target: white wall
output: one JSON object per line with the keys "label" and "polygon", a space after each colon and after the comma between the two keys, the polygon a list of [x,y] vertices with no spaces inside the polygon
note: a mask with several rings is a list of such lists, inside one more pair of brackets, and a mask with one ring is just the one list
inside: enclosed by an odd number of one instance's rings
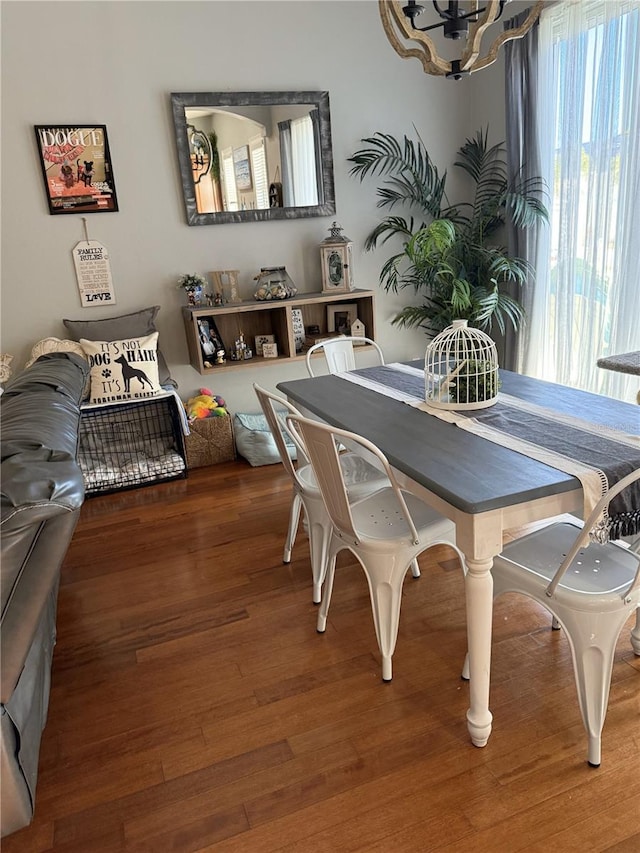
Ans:
{"label": "white wall", "polygon": [[[20,368],[37,340],[50,335],[66,337],[61,318],[101,318],[155,304],[162,305],[158,320],[162,348],[185,399],[203,384],[226,397],[232,411],[256,410],[251,381],[272,387],[280,380],[305,376],[303,363],[201,376],[189,366],[180,309],[185,297],[174,286],[181,272],[239,268],[242,296],[251,296],[254,274],[263,266],[285,265],[300,291],[320,290],[319,250],[332,218],[188,227],[185,219],[169,99],[169,92],[237,90],[328,90],[330,94],[338,220],[355,244],[355,273],[358,286],[377,290],[377,336],[389,360],[417,356],[424,352],[424,334],[393,328],[390,321],[409,294],[389,295],[378,287],[379,269],[390,252],[385,248],[365,255],[361,246],[380,215],[375,206],[375,180],[363,184],[348,175],[347,158],[357,149],[361,138],[379,131],[410,135],[415,123],[437,164],[449,165],[460,142],[482,122],[482,111],[470,96],[476,84],[473,76],[458,83],[425,75],[418,60],[402,60],[387,41],[380,23],[377,0],[288,2],[92,2],[3,2],[2,10],[2,351],[13,353]],[[49,216],[32,125],[93,122],[107,125],[120,212],[87,215],[89,235],[110,249],[117,306],[81,309],[70,250],[83,238],[81,215]],[[502,90],[493,85],[486,96],[502,105]]]}

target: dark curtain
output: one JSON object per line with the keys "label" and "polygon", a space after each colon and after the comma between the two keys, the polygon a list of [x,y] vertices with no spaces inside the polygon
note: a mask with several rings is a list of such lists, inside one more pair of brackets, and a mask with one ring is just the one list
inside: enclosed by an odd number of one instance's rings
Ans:
{"label": "dark curtain", "polygon": [[322,164],[322,157],[320,133],[319,111],[315,109],[309,112],[313,128],[316,176],[316,182],[318,198],[318,204],[324,204],[324,186]]}
{"label": "dark curtain", "polygon": [[280,147],[280,157],[282,170],[283,207],[294,207],[293,173],[292,166],[291,120],[286,120],[278,123]]}
{"label": "dark curtain", "polygon": [[[505,100],[506,147],[508,178],[513,181],[519,176],[524,179],[542,174],[539,144],[537,75],[538,65],[539,20],[534,25],[523,38],[510,41],[505,44]],[[506,369],[522,372],[526,350],[529,345],[528,326],[526,322],[516,334],[510,325],[499,346],[502,350],[500,362]],[[543,223],[528,229],[515,228],[512,223],[507,223],[508,248],[511,255],[524,258],[532,264],[536,261],[541,228],[548,227]],[[531,312],[535,282],[531,279],[524,288],[515,287],[510,293],[523,304],[528,316]],[[505,30],[521,26],[528,14],[528,9],[504,23]]]}

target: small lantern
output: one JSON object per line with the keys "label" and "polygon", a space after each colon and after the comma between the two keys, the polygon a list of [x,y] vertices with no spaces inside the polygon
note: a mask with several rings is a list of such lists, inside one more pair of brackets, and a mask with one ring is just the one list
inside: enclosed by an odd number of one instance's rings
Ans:
{"label": "small lantern", "polygon": [[340,293],[352,291],[354,287],[352,265],[352,241],[341,233],[342,229],[335,220],[329,230],[329,236],[323,240],[320,246],[321,253],[322,285],[323,294],[335,292]]}
{"label": "small lantern", "polygon": [[428,345],[425,356],[425,400],[428,406],[439,409],[465,411],[486,408],[497,402],[499,386],[497,348],[490,336],[479,330],[467,327],[467,320],[454,320],[453,324],[437,335]]}

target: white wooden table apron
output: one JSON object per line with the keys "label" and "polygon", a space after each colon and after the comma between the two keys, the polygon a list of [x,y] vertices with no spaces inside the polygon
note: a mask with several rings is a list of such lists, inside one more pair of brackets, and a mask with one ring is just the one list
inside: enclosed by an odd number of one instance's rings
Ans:
{"label": "white wooden table apron", "polygon": [[[473,745],[486,746],[493,725],[489,700],[493,599],[492,558],[501,552],[504,530],[567,512],[582,514],[583,496],[580,480],[559,470],[449,424],[398,401],[331,375],[279,383],[277,389],[297,406],[339,428],[350,430],[371,440],[386,454],[402,486],[455,523],[457,544],[465,555],[468,570],[465,581],[470,677],[470,704],[466,720]],[[534,403],[548,405],[557,389],[573,409],[587,416],[590,422],[636,435],[640,424],[637,407],[500,370],[503,386],[508,385],[509,394],[516,389]]]}

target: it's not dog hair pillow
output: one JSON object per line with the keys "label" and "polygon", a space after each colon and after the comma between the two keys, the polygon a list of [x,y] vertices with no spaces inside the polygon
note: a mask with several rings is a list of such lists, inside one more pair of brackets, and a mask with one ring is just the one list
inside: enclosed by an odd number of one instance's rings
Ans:
{"label": "it's not dog hair pillow", "polygon": [[129,399],[141,399],[151,397],[163,390],[159,383],[157,343],[159,333],[155,332],[144,337],[112,341],[92,341],[83,339],[79,341],[90,365],[90,403],[100,404]]}

